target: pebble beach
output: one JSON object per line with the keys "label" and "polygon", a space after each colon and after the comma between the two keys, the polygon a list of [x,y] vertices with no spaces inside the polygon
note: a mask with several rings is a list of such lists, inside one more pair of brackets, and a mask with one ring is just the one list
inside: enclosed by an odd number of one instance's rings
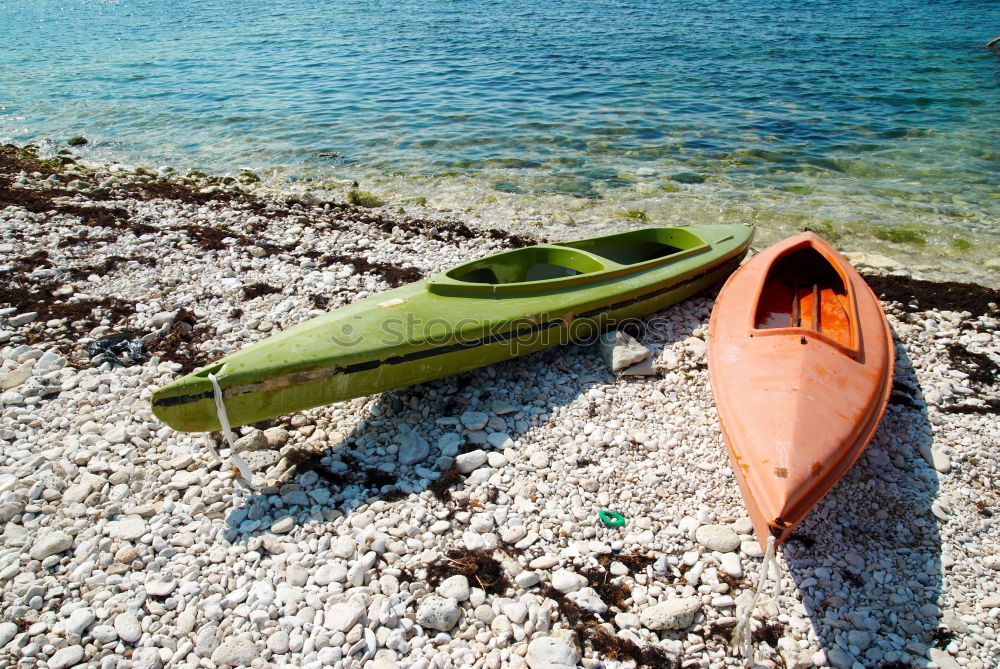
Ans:
{"label": "pebble beach", "polygon": [[[271,190],[249,172],[231,177],[39,157],[32,149],[7,145],[0,155],[0,668],[323,667],[744,667],[730,645],[730,632],[750,605],[760,575],[761,551],[731,471],[711,395],[705,359],[708,319],[718,287],[647,318],[642,342],[653,351],[654,375],[615,376],[594,346],[568,345],[439,381],[323,407],[237,430],[236,447],[255,475],[249,485],[238,479],[222,436],[177,433],[153,418],[150,392],[203,364],[317,314],[472,259],[539,240],[534,229],[479,227],[454,215],[377,205],[363,191]],[[796,668],[994,667],[1000,663],[999,421],[998,291],[980,285],[930,282],[890,258],[841,247],[880,295],[895,337],[896,371],[890,404],[876,435],[858,462],[778,551],[780,587],[770,586],[752,615],[754,666]],[[597,517],[602,508],[623,514],[625,527],[608,528]]]}

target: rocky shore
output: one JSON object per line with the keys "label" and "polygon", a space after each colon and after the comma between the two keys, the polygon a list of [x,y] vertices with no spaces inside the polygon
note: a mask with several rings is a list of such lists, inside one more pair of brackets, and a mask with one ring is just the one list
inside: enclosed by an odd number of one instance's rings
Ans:
{"label": "rocky shore", "polygon": [[[726,457],[707,379],[704,339],[714,294],[708,292],[649,318],[643,342],[655,351],[655,376],[615,377],[594,347],[567,346],[452,378],[317,409],[239,430],[237,447],[254,472],[252,488],[239,484],[219,436],[179,434],[157,422],[149,408],[150,391],[182,373],[315,314],[473,258],[534,241],[527,232],[475,228],[454,219],[432,220],[377,206],[360,191],[349,197],[305,190],[265,193],[249,172],[230,179],[114,165],[82,166],[68,156],[43,161],[30,149],[5,146],[0,158],[0,667],[48,668],[267,667],[741,667],[729,646],[729,634],[752,597],[762,557]],[[885,306],[897,339],[896,377],[887,415],[862,458],[779,552],[781,587],[758,607],[753,618],[755,662],[763,667],[933,667],[983,669],[999,664],[1000,503],[997,291],[974,285],[931,283],[885,269],[887,260],[855,254]],[[602,508],[624,514],[626,526],[611,529],[597,519]]]}

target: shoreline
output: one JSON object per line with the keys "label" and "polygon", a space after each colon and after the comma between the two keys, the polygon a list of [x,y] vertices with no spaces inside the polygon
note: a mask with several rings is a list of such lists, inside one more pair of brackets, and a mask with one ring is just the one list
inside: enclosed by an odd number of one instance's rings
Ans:
{"label": "shoreline", "polygon": [[[662,311],[645,342],[655,350],[659,375],[645,379],[613,378],[592,349],[571,345],[430,383],[304,412],[238,431],[254,474],[255,491],[242,490],[195,436],[175,433],[153,419],[148,403],[151,387],[307,317],[460,262],[539,239],[535,230],[479,228],[459,219],[436,220],[299,193],[274,194],[206,175],[167,181],[148,169],[68,169],[9,146],[0,149],[0,228],[4,266],[0,339],[3,422],[0,461],[0,662],[45,657],[49,666],[285,666],[528,666],[559,655],[592,667],[630,659],[653,666],[740,666],[725,638],[751,594],[761,558],[726,459],[704,365],[704,335],[714,290]],[[975,284],[927,282],[876,268],[885,259],[854,253],[884,304],[897,338],[897,373],[887,415],[864,455],[780,552],[782,596],[757,612],[755,637],[758,662],[766,666],[952,666],[989,667],[998,659],[1000,529],[994,524],[1000,479],[991,445],[998,442],[998,291]],[[116,332],[146,339],[152,359],[129,365],[92,364],[86,346]],[[595,522],[600,507],[623,512],[629,522],[622,531]],[[713,526],[736,545],[713,544],[698,528]]]}
{"label": "shoreline", "polygon": [[39,150],[47,158],[68,157],[96,167],[111,167],[129,174],[138,169],[147,175],[183,181],[201,188],[244,189],[269,199],[297,198],[305,202],[349,201],[362,182],[361,198],[418,219],[458,218],[467,225],[562,238],[619,232],[640,225],[665,225],[752,223],[757,226],[759,244],[768,245],[808,227],[836,245],[856,249],[860,258],[877,270],[904,271],[926,280],[991,283],[1000,261],[983,252],[995,236],[987,225],[978,224],[971,229],[953,226],[947,217],[916,224],[890,210],[871,212],[859,219],[860,213],[841,219],[825,205],[815,204],[812,215],[800,209],[806,204],[785,201],[766,188],[753,195],[731,195],[718,183],[686,180],[683,173],[657,176],[648,168],[634,189],[612,188],[589,197],[552,193],[529,186],[510,191],[504,184],[518,175],[489,174],[408,175],[373,172],[370,168],[296,171],[292,166],[258,166],[253,170],[228,163],[221,171],[177,170],[168,165],[150,168],[137,157],[92,149],[88,144],[71,150],[46,139]]}

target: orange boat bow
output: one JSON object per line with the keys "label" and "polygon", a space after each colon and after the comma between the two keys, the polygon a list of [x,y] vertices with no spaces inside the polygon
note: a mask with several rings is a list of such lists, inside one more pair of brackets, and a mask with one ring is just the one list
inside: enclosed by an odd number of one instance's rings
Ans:
{"label": "orange boat bow", "polygon": [[762,548],[771,533],[782,542],[820,499],[835,485],[868,444],[886,407],[892,383],[894,353],[891,333],[880,303],[862,278],[833,247],[809,231],[785,240],[761,252],[732,275],[719,294],[711,316],[708,339],[708,359],[711,384],[731,463]]}

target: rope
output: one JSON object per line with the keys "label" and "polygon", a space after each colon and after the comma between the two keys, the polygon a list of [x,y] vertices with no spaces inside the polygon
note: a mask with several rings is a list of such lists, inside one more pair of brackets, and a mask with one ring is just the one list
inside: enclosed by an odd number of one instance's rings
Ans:
{"label": "rope", "polygon": [[751,666],[753,658],[752,635],[750,629],[750,621],[757,607],[758,602],[768,583],[772,564],[774,568],[775,593],[773,600],[777,602],[781,594],[781,578],[780,569],[776,559],[776,544],[773,536],[769,536],[767,548],[758,577],[756,590],[750,604],[743,614],[734,629],[731,640],[731,647],[737,650],[747,666]]}
{"label": "rope", "polygon": [[212,384],[214,392],[214,399],[219,420],[225,438],[230,448],[230,459],[233,465],[239,472],[241,477],[246,481],[248,485],[252,485],[252,473],[247,464],[237,452],[235,448],[234,437],[230,425],[224,404],[222,391],[216,378],[213,374],[209,373],[208,377]]}

